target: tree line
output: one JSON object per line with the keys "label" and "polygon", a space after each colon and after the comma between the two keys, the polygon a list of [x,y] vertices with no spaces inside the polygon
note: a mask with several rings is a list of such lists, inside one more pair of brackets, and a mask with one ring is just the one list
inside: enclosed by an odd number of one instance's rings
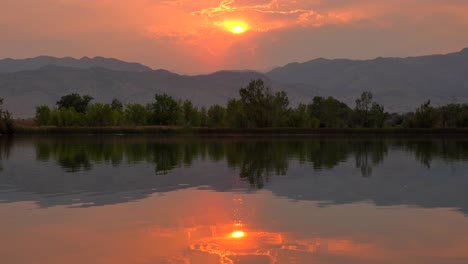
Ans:
{"label": "tree line", "polygon": [[94,99],[88,95],[71,94],[63,96],[52,109],[46,105],[36,107],[35,119],[37,124],[41,126],[71,127],[76,126],[145,126],[149,125],[203,127],[258,128],[283,127],[310,128],[445,128],[461,128],[468,127],[468,104],[450,104],[438,107],[431,106],[431,101],[425,102],[413,112],[403,113],[388,113],[381,104],[374,101],[372,93],[364,92],[356,99],[354,108],[332,97],[314,97],[310,103],[292,107],[285,91],[274,92],[260,79],[251,81],[246,87],[239,89],[239,99],[230,99],[225,107],[217,104],[208,107],[197,107],[189,100],[182,101],[166,94],[156,94],[153,102],[145,105],[136,103],[124,104],[115,98],[111,103],[90,103]]}

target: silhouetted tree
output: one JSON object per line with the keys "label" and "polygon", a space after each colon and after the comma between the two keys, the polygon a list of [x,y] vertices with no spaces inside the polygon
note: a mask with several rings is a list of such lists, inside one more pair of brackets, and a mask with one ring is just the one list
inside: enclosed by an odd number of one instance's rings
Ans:
{"label": "silhouetted tree", "polygon": [[14,123],[10,112],[3,109],[4,98],[0,98],[0,133],[5,134],[12,134],[14,131]]}
{"label": "silhouetted tree", "polygon": [[428,101],[422,104],[417,110],[414,117],[415,121],[417,127],[426,128],[431,128],[435,126],[437,119],[437,117],[435,109],[430,105],[431,101],[429,99]]}
{"label": "silhouetted tree", "polygon": [[114,110],[123,111],[123,105],[121,101],[117,99],[113,99],[111,103],[111,108]]}
{"label": "silhouetted tree", "polygon": [[72,94],[66,95],[61,97],[61,98],[56,104],[59,109],[64,109],[73,108],[79,113],[85,113],[88,105],[93,98],[92,97],[88,95],[80,96],[79,94],[73,93]]}
{"label": "silhouetted tree", "polygon": [[372,104],[372,100],[373,96],[371,92],[366,91],[361,94],[360,98],[356,100],[355,114],[356,114],[358,124],[363,127],[371,127],[370,112]]}
{"label": "silhouetted tree", "polygon": [[320,126],[330,128],[335,127],[346,127],[352,112],[350,108],[344,103],[339,101],[332,97],[325,98],[317,96],[313,98],[312,103],[308,105],[308,109],[309,115],[313,118],[320,120]]}
{"label": "silhouetted tree", "polygon": [[286,118],[288,111],[289,100],[285,92],[278,92],[274,94],[272,93],[271,89],[264,84],[263,80],[259,79],[250,82],[248,86],[239,90],[240,98],[244,112],[245,111],[249,126],[258,127],[264,127],[281,126],[286,122]]}
{"label": "silhouetted tree", "polygon": [[372,106],[370,112],[371,126],[374,127],[382,128],[386,119],[387,115],[388,114],[384,111],[384,107],[381,105],[375,102],[371,104],[373,105]]}

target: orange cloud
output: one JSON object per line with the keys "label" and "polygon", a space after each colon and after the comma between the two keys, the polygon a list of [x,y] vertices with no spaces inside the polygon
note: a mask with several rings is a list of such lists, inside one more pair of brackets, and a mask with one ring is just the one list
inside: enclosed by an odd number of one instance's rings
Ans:
{"label": "orange cloud", "polygon": [[[2,1],[0,12],[0,38],[1,42],[0,57],[28,57],[46,54],[54,56],[106,56],[141,62],[156,68],[160,67],[180,72],[204,72],[226,68],[265,68],[298,60],[302,61],[318,57],[370,58],[377,56],[403,56],[454,51],[468,45],[468,35],[462,34],[468,26],[468,1],[456,0],[388,0],[384,1],[368,0],[40,0]],[[243,21],[249,29],[243,34],[234,35],[225,26],[225,21]],[[381,34],[371,48],[362,46],[363,39],[374,41],[377,34]]]}
{"label": "orange cloud", "polygon": [[317,1],[297,1],[273,0],[259,4],[260,1],[223,0],[216,5],[199,9],[191,12],[190,15],[198,17],[202,19],[201,27],[214,27],[222,28],[224,21],[232,19],[245,20],[249,25],[250,30],[260,32],[267,32],[275,29],[299,26],[305,27],[312,26],[316,27],[328,24],[334,24],[345,23],[351,21],[353,17],[350,12],[340,13],[335,11],[331,12],[320,12],[312,8],[319,2]]}

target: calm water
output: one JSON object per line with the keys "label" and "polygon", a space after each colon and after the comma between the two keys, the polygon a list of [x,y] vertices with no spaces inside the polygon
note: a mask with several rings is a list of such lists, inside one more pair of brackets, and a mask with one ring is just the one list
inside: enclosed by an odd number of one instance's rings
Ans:
{"label": "calm water", "polygon": [[445,263],[468,263],[468,139],[353,139],[219,138],[189,139],[119,136],[91,137],[30,137],[11,139],[0,138],[0,264],[55,264],[200,263],[365,263]]}

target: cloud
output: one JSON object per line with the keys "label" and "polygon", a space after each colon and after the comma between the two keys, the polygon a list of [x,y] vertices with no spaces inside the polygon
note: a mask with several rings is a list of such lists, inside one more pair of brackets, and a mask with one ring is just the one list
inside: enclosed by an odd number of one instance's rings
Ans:
{"label": "cloud", "polygon": [[304,4],[305,1],[296,1],[274,0],[262,3],[262,1],[255,1],[223,0],[217,6],[205,8],[192,12],[191,15],[200,16],[207,24],[222,25],[224,21],[233,18],[244,20],[249,23],[250,30],[261,32],[265,32],[276,29],[298,26],[306,27],[311,26],[315,27],[330,24],[344,23],[349,22],[352,18],[350,13],[342,14],[335,12],[320,12],[314,9],[314,1],[307,1],[308,3]]}
{"label": "cloud", "polygon": [[[463,0],[229,0],[13,0],[0,3],[0,38],[1,42],[0,57],[25,57],[45,54],[56,56],[89,56],[100,55],[143,62],[153,67],[161,67],[184,72],[209,71],[227,67],[232,68],[262,68],[298,60],[305,60],[320,56],[327,57],[336,56],[358,58],[368,58],[374,56],[413,55],[452,51],[468,45],[468,34],[463,34],[468,26],[468,1]],[[242,21],[248,25],[249,30],[244,34],[234,35],[225,28],[225,21]]]}

